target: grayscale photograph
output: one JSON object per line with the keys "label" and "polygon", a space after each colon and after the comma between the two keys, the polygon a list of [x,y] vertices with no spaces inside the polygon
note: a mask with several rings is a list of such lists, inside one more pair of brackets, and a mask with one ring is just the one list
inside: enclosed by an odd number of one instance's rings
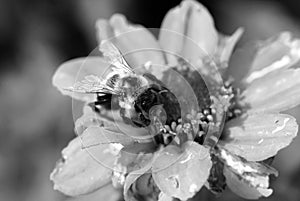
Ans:
{"label": "grayscale photograph", "polygon": [[1,67],[0,82],[0,201],[243,201],[250,200],[273,201],[300,201],[300,138],[297,133],[300,120],[300,2],[293,0],[163,0],[159,1],[129,0],[0,0],[0,63]]}

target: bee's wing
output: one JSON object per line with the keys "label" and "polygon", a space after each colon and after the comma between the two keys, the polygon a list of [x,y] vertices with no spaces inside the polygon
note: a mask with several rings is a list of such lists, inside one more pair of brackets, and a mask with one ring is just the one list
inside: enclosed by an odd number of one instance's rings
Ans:
{"label": "bee's wing", "polygon": [[66,90],[79,93],[103,93],[116,94],[117,92],[116,90],[106,85],[104,81],[100,78],[94,75],[88,75],[90,76],[86,76],[83,80],[80,81],[75,83],[73,87],[66,88],[65,90]]}
{"label": "bee's wing", "polygon": [[65,89],[73,92],[84,93],[89,93],[118,94],[120,93],[120,89],[116,86],[114,81],[113,84],[111,78],[115,75],[119,75],[134,74],[134,73],[123,57],[121,53],[110,41],[106,40],[101,42],[100,47],[100,51],[102,51],[104,56],[111,65],[112,63],[112,72],[109,73],[104,80],[94,75],[90,75],[85,77],[84,80],[78,82],[73,85],[75,86]]}
{"label": "bee's wing", "polygon": [[120,74],[134,73],[133,72],[131,68],[125,60],[123,56],[119,50],[114,44],[107,40],[105,40],[101,42],[100,46],[100,50],[108,61],[110,63],[114,66],[113,69],[113,70],[118,72]]}

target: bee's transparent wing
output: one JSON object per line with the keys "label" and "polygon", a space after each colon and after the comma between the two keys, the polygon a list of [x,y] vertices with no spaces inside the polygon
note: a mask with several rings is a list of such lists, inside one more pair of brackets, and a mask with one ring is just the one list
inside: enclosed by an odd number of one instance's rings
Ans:
{"label": "bee's transparent wing", "polygon": [[107,61],[113,65],[113,70],[119,72],[119,74],[133,73],[132,69],[131,68],[125,60],[123,56],[119,50],[114,44],[107,40],[105,40],[101,42],[100,46],[100,50],[103,54],[103,55],[107,60]]}
{"label": "bee's transparent wing", "polygon": [[75,83],[73,87],[66,88],[65,90],[68,90],[73,92],[82,93],[107,93],[116,94],[117,92],[112,88],[106,85],[104,81],[100,78],[97,76],[93,75],[89,75],[84,78],[84,79],[80,81]]}
{"label": "bee's transparent wing", "polygon": [[100,77],[93,75],[86,76],[83,80],[78,82],[73,85],[75,86],[65,89],[73,92],[82,93],[104,93],[117,94],[121,91],[120,90],[119,88],[115,86],[115,82],[116,81],[111,78],[115,75],[119,75],[132,74],[134,73],[123,57],[121,53],[118,49],[114,44],[107,40],[101,42],[100,47],[100,51],[104,53],[103,54],[106,59],[112,66],[111,68],[112,72],[111,72],[107,75],[105,79],[101,79]]}

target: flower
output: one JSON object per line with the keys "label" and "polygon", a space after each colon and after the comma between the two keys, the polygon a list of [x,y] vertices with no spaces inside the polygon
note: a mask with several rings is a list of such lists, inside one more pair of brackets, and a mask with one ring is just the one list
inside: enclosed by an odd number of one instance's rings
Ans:
{"label": "flower", "polygon": [[[72,60],[61,65],[53,77],[53,83],[61,92],[85,103],[82,116],[75,121],[75,131],[78,135],[62,152],[63,158],[57,165],[50,177],[54,184],[54,188],[70,196],[76,196],[89,193],[111,183],[117,189],[122,189],[125,200],[136,200],[143,199],[164,201],[176,198],[183,200],[191,198],[204,186],[215,193],[222,192],[226,185],[235,193],[245,198],[252,199],[270,195],[272,191],[269,187],[269,175],[277,175],[277,171],[268,165],[267,161],[276,155],[278,151],[289,145],[298,132],[298,126],[294,117],[280,113],[295,106],[300,103],[298,75],[300,71],[294,67],[300,58],[300,47],[298,39],[293,39],[289,33],[283,33],[272,39],[260,42],[243,55],[234,55],[229,59],[235,46],[244,29],[239,29],[231,36],[222,35],[216,31],[213,20],[207,9],[194,0],[183,0],[181,4],[169,11],[163,21],[158,40],[146,29],[141,26],[129,24],[124,16],[119,14],[112,16],[110,20],[99,20],[96,24],[100,50],[104,57],[91,57]],[[247,72],[243,77],[234,75],[242,69]]]}

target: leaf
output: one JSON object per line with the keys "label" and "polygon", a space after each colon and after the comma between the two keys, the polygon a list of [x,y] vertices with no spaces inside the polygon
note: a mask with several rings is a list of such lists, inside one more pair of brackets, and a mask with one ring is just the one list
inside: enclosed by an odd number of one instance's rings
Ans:
{"label": "leaf", "polygon": [[223,135],[223,139],[219,141],[219,145],[223,146],[226,149],[234,154],[241,156],[250,161],[261,161],[273,156],[277,154],[278,151],[285,147],[289,145],[293,139],[297,135],[298,127],[295,118],[289,115],[283,114],[260,114],[256,115],[251,115],[239,117],[228,122],[225,126]]}
{"label": "leaf", "polygon": [[154,163],[153,162],[152,172],[153,178],[160,190],[168,196],[177,198],[183,200],[193,197],[201,188],[204,184],[208,178],[212,164],[208,150],[202,146],[194,142],[187,142],[183,145],[182,149],[176,146],[172,145],[167,146],[161,153],[159,153]]}
{"label": "leaf", "polygon": [[107,144],[91,147],[93,148],[83,149],[82,146],[82,140],[78,137],[71,141],[67,147],[62,151],[63,158],[57,164],[50,176],[50,178],[54,183],[54,189],[58,190],[67,195],[72,196],[76,196],[92,192],[102,187],[110,182],[111,180],[112,169],[111,168],[116,158],[109,150],[109,145]]}
{"label": "leaf", "polygon": [[242,94],[244,98],[244,102],[250,106],[249,112],[253,113],[264,112],[278,112],[286,110],[294,107],[300,104],[300,69],[288,69],[269,74],[260,79],[254,80]]}

